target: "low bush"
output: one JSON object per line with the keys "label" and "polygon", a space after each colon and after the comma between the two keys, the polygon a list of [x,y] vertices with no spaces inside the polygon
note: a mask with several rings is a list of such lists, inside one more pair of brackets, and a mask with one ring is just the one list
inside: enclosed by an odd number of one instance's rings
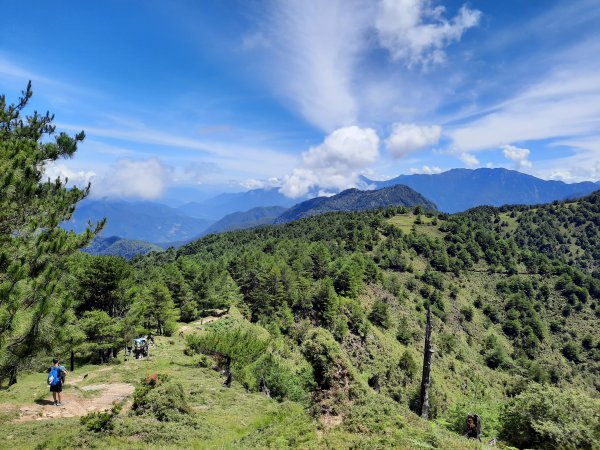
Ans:
{"label": "low bush", "polygon": [[120,412],[122,408],[122,404],[115,403],[111,409],[99,412],[92,412],[80,418],[80,423],[86,427],[89,431],[98,432],[110,432],[115,427],[113,422]]}
{"label": "low bush", "polygon": [[150,415],[160,421],[168,422],[181,420],[185,415],[189,415],[191,411],[186,399],[185,393],[181,384],[171,381],[167,375],[160,374],[157,376],[152,376],[146,379],[142,380],[134,392],[134,400],[132,408],[132,413],[136,415]]}
{"label": "low bush", "polygon": [[555,387],[534,384],[510,401],[505,407],[501,415],[501,424],[500,437],[512,445],[522,448],[551,449],[594,449],[600,440],[600,401],[589,397],[582,393],[574,391],[562,390]]}

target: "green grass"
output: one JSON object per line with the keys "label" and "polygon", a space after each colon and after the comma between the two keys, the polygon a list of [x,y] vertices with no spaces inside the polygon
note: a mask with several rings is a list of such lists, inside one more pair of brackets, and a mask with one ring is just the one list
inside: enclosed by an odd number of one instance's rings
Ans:
{"label": "green grass", "polygon": [[[132,416],[122,413],[115,421],[115,428],[110,434],[89,432],[80,423],[78,418],[68,418],[12,423],[16,413],[9,408],[32,404],[36,399],[50,398],[44,372],[23,374],[15,386],[0,392],[0,404],[5,405],[0,414],[0,429],[4,444],[16,449],[37,448],[149,448],[245,449],[326,448],[477,448],[433,422],[424,422],[406,410],[402,430],[386,423],[387,417],[376,417],[377,421],[383,420],[382,431],[377,434],[350,432],[341,424],[331,428],[325,427],[311,416],[305,406],[290,401],[278,402],[258,393],[249,393],[237,382],[230,388],[223,387],[223,380],[219,373],[209,368],[198,367],[198,357],[184,355],[184,340],[177,335],[170,337],[157,337],[150,361],[125,359],[121,353],[115,364],[101,366],[85,365],[70,373],[70,380],[88,374],[86,378],[77,383],[80,387],[92,384],[122,382],[134,383],[153,373],[168,373],[173,380],[182,384],[193,412],[191,416],[179,422],[161,422],[145,417]],[[393,336],[390,332],[378,335],[385,348],[394,354],[400,354]],[[68,382],[64,391],[91,396]]]}
{"label": "green grass", "polygon": [[426,235],[433,238],[443,238],[444,233],[440,231],[438,226],[432,224],[433,219],[424,215],[421,216],[421,224],[417,224],[415,223],[417,216],[410,213],[407,214],[397,215],[389,219],[387,221],[401,229],[403,233],[409,234],[414,228],[418,233]]}

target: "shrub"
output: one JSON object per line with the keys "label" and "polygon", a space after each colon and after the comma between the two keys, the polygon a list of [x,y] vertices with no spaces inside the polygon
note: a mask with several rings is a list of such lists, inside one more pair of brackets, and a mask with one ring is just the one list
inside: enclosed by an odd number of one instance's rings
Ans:
{"label": "shrub", "polygon": [[374,303],[370,314],[369,319],[372,323],[385,329],[389,329],[391,326],[391,320],[389,312],[389,308],[387,304],[383,301],[381,299],[377,299]]}
{"label": "shrub", "polygon": [[183,416],[191,414],[191,409],[188,405],[182,385],[174,382],[165,374],[159,374],[158,376],[149,378],[142,380],[134,392],[134,401],[132,407],[132,413],[136,415],[153,415],[158,421],[168,422],[180,420]]}
{"label": "shrub", "polygon": [[396,337],[398,341],[405,345],[407,345],[411,342],[412,338],[412,333],[408,324],[406,317],[403,317],[400,321],[397,331]]}
{"label": "shrub", "polygon": [[551,386],[545,386],[534,384],[509,402],[505,407],[501,415],[501,424],[500,437],[512,445],[522,448],[555,449],[592,449],[600,439],[600,401],[590,398],[579,392],[562,390]]}
{"label": "shrub", "polygon": [[563,355],[569,360],[576,363],[581,362],[581,347],[575,341],[571,341],[565,345],[562,350]]}
{"label": "shrub", "polygon": [[282,356],[268,352],[264,355],[255,363],[246,368],[244,379],[246,387],[256,390],[259,388],[259,379],[263,379],[272,397],[281,400],[287,398],[293,401],[302,402],[308,398],[308,393],[312,389],[314,382],[312,376],[312,370],[309,364],[305,360],[297,361],[298,357],[285,359]]}
{"label": "shrub", "polygon": [[114,427],[113,421],[115,417],[117,417],[122,408],[122,404],[115,403],[111,409],[99,412],[92,412],[80,418],[80,423],[86,427],[89,431],[98,432],[110,432]]}
{"label": "shrub", "polygon": [[507,367],[510,363],[510,359],[507,353],[502,345],[501,345],[496,336],[491,334],[487,336],[485,343],[485,349],[483,354],[487,365],[493,369]]}
{"label": "shrub", "polygon": [[465,307],[461,308],[460,312],[463,319],[464,320],[468,322],[471,322],[473,318],[473,308],[471,307]]}

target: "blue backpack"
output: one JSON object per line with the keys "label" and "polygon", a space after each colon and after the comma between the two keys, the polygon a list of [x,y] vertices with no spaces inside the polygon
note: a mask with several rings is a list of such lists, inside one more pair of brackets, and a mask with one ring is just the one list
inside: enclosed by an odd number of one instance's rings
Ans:
{"label": "blue backpack", "polygon": [[52,386],[56,386],[60,381],[59,372],[59,368],[55,366],[52,366],[49,373],[48,378],[48,385]]}

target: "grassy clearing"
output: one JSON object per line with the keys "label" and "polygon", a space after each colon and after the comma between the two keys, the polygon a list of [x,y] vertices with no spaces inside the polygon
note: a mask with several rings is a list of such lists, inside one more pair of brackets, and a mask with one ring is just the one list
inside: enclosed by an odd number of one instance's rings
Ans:
{"label": "grassy clearing", "polygon": [[419,216],[409,213],[407,214],[397,215],[389,219],[388,222],[396,226],[402,230],[402,232],[407,234],[411,233],[413,229],[420,233],[433,238],[443,238],[444,233],[440,231],[438,226],[433,224],[435,218],[422,215],[420,217],[420,223],[416,223]]}

